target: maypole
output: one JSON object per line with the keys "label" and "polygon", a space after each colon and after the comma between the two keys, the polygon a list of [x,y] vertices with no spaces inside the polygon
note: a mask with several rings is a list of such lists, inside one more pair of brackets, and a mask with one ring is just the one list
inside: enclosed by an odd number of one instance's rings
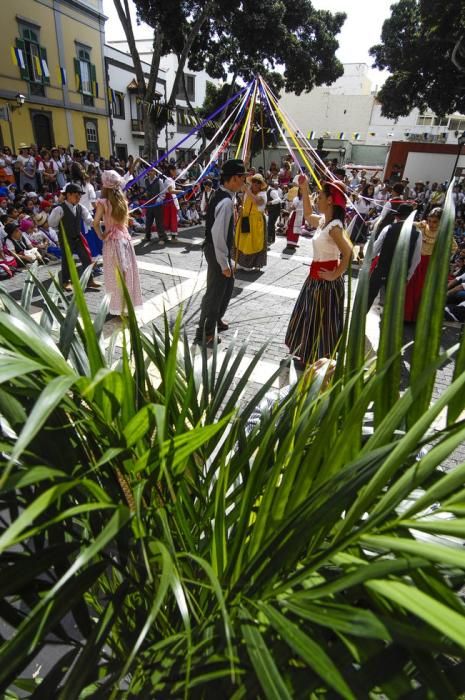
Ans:
{"label": "maypole", "polygon": [[267,85],[261,77],[260,79],[261,83],[267,93],[267,97],[271,100],[276,112],[280,118],[285,129],[287,130],[305,165],[315,181],[319,189],[321,189],[321,184],[315,173],[311,164],[297,139],[295,134],[284,117],[276,101],[269,90]]}
{"label": "maypole", "polygon": [[263,102],[263,98],[260,92],[260,122],[261,132],[262,148],[263,170],[264,174],[266,173],[265,154],[265,136],[264,125]]}

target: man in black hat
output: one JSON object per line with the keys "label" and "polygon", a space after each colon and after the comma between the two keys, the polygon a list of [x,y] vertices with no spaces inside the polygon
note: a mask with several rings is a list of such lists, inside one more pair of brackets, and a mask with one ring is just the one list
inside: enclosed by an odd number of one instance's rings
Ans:
{"label": "man in black hat", "polygon": [[231,253],[234,237],[234,198],[236,193],[244,189],[246,172],[243,161],[236,159],[232,159],[225,162],[222,168],[220,186],[213,194],[208,204],[206,217],[204,251],[208,265],[207,276],[207,287],[202,302],[200,319],[194,342],[200,344],[205,337],[206,347],[212,347],[214,338],[215,330],[222,331],[227,330],[228,326],[222,319],[230,300],[234,285],[234,280],[231,259]]}
{"label": "man in black hat", "polygon": [[[368,300],[368,310],[370,309],[381,288],[386,286],[388,277],[397,243],[404,223],[413,210],[412,206],[408,204],[401,204],[398,209],[395,215],[395,222],[383,228],[379,236],[375,242],[373,250],[373,259],[377,259],[376,267],[372,271],[370,276]],[[410,238],[408,260],[408,270],[407,281],[411,278],[421,259],[421,254],[422,238],[417,228],[412,225],[410,233]]]}
{"label": "man in black hat", "polygon": [[149,172],[145,182],[145,194],[149,201],[149,205],[145,210],[145,241],[151,241],[151,231],[154,220],[155,221],[157,230],[158,240],[164,241],[168,240],[164,227],[163,206],[163,202],[160,197],[162,189],[162,182],[159,174],[153,167]]}
{"label": "man in black hat", "polygon": [[[79,203],[82,192],[81,187],[74,183],[68,183],[62,191],[64,202],[56,206],[49,215],[49,226],[58,231],[60,246],[63,252],[62,259],[62,284],[65,291],[72,291],[70,280],[69,266],[64,250],[63,237],[65,235],[72,253],[78,256],[84,269],[92,264],[91,254],[84,243],[81,231],[81,222],[84,221],[90,228],[93,224],[93,218],[88,209]],[[90,288],[100,289],[100,285],[91,277],[88,284]]]}

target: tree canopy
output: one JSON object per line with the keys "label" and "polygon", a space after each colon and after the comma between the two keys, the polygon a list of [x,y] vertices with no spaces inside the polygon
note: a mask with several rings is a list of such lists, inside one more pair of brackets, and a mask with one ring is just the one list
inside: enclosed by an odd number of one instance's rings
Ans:
{"label": "tree canopy", "polygon": [[248,0],[241,2],[231,2],[221,0],[215,4],[215,9],[194,41],[188,66],[194,70],[204,69],[213,77],[225,80],[228,73],[242,78],[247,81],[257,72],[270,72],[280,67],[284,69],[281,86],[298,94],[305,90],[311,90],[314,86],[333,82],[344,73],[342,65],[335,56],[338,45],[337,36],[347,15],[315,9],[309,0],[282,1]]}
{"label": "tree canopy", "polygon": [[[154,29],[152,66],[148,83],[144,77],[129,15],[129,0],[113,0],[125,31],[135,68],[141,102],[150,103],[153,99],[161,56],[174,52],[179,62],[173,87],[167,101],[169,109],[174,109],[179,90],[182,86],[182,76],[186,66],[195,71],[206,70],[210,77],[225,80],[232,75],[231,84],[239,78],[249,81],[258,71],[266,74],[279,72],[275,85],[297,93],[325,83],[332,83],[343,74],[343,67],[335,55],[338,45],[337,36],[345,20],[345,14],[315,9],[309,0],[178,0],[162,3],[157,0],[134,0],[138,20],[146,23]],[[147,152],[154,150],[154,137],[147,137],[147,130],[163,128],[169,110],[164,110],[157,119],[159,123],[151,125],[149,118],[144,118]]]}
{"label": "tree canopy", "polygon": [[465,75],[457,57],[457,48],[465,33],[465,0],[401,0],[391,7],[391,17],[384,22],[380,42],[369,50],[374,59],[374,67],[389,70],[392,74],[385,83],[378,94],[384,116],[391,118],[407,115],[414,107],[423,111],[428,108],[441,117],[452,112],[465,112]]}

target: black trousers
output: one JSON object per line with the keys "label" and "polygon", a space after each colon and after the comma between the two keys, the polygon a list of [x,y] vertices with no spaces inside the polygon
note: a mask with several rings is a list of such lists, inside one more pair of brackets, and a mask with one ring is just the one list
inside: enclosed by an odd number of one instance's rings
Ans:
{"label": "black trousers", "polygon": [[[91,265],[92,265],[92,260],[81,238],[67,238],[68,243],[72,253],[77,255],[81,264],[84,269]],[[61,231],[59,235],[60,246],[62,250],[62,284],[67,284],[70,280],[70,275],[68,262],[65,255],[65,251],[62,239]]]}
{"label": "black trousers", "polygon": [[204,253],[208,264],[207,275],[207,288],[201,304],[201,314],[198,328],[196,334],[196,340],[202,340],[204,331],[206,337],[213,336],[215,332],[218,321],[222,318],[225,313],[231,298],[234,286],[234,277],[229,277],[224,276],[215,256],[214,248],[212,244],[206,243],[204,247]]}
{"label": "black trousers", "polygon": [[383,270],[376,267],[370,275],[368,297],[368,302],[367,311],[369,311],[376,297],[383,286],[386,286],[389,270]]}
{"label": "black trousers", "polygon": [[273,205],[269,207],[267,227],[267,240],[270,245],[275,242],[275,233],[276,223],[279,217],[280,213],[280,205]]}
{"label": "black trousers", "polygon": [[163,220],[163,205],[157,205],[159,206],[150,207],[145,210],[145,227],[146,235],[150,236],[151,232],[151,228],[155,219],[158,235],[162,237],[165,235],[164,225]]}

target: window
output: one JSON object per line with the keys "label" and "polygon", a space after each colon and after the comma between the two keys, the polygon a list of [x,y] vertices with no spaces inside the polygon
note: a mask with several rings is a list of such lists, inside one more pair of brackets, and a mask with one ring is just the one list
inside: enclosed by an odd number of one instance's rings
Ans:
{"label": "window", "polygon": [[443,118],[438,117],[434,117],[433,121],[433,125],[436,126],[445,126],[447,127],[449,121],[447,117]]}
{"label": "window", "polygon": [[31,95],[45,95],[45,87],[50,81],[46,49],[39,44],[39,35],[38,30],[24,25],[20,25],[19,30],[22,38],[16,38],[16,43],[17,55],[21,78],[29,83],[29,90]]}
{"label": "window", "polygon": [[[189,100],[191,101],[195,100],[195,76],[189,75],[184,74],[184,78],[186,86],[187,94]],[[177,99],[185,100],[186,98],[184,90],[184,86],[182,76],[179,82]]]}
{"label": "window", "polygon": [[125,113],[124,94],[116,91],[112,91],[112,109],[113,117],[123,119],[125,118]]}
{"label": "window", "polygon": [[119,160],[123,160],[127,161],[128,157],[128,152],[127,145],[125,144],[118,144],[115,146],[116,158]]}
{"label": "window", "polygon": [[449,131],[464,131],[465,129],[465,119],[451,118],[449,122],[449,126],[448,127]]}
{"label": "window", "polygon": [[99,154],[98,131],[98,125],[96,120],[90,119],[85,119],[84,123],[86,135],[87,149],[95,154]]}
{"label": "window", "polygon": [[432,116],[428,116],[420,115],[417,119],[417,125],[424,126],[428,126],[432,125],[433,121],[433,117]]}
{"label": "window", "polygon": [[98,84],[96,81],[96,72],[95,65],[90,62],[90,49],[77,46],[78,57],[74,59],[76,79],[78,90],[82,95],[83,99],[83,104],[87,106],[94,106],[94,97],[98,97]]}

